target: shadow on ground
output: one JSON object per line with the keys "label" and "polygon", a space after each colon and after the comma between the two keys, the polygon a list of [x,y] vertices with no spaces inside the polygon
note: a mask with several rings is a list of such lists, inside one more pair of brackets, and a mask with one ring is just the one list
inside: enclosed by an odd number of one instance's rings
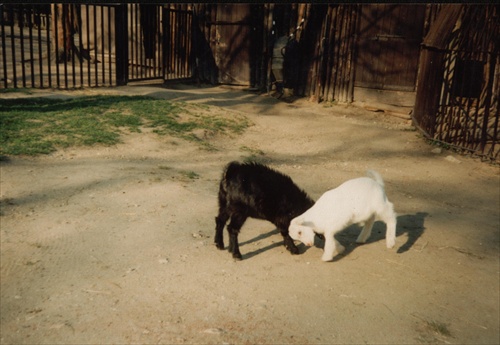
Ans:
{"label": "shadow on ground", "polygon": [[[398,216],[397,223],[396,236],[400,237],[405,234],[407,235],[407,241],[397,249],[397,253],[401,254],[411,249],[418,239],[421,237],[425,230],[424,222],[429,213],[421,212],[411,215],[406,215]],[[337,261],[353,252],[359,245],[354,242],[362,229],[359,225],[353,225],[337,234],[338,239],[346,248],[343,254],[335,257],[333,261]],[[371,236],[364,245],[368,245],[376,242],[385,240],[385,224],[377,221],[374,225]],[[243,253],[243,259],[249,259],[266,251],[283,245],[283,241],[279,241],[271,244],[264,247],[260,247],[250,252]],[[244,242],[240,243],[240,247],[246,246],[245,249],[247,249],[249,244],[255,243],[271,236],[281,234],[275,229],[269,232],[264,233]],[[316,236],[315,242],[315,246],[322,249],[325,241]],[[299,248],[301,254],[305,253],[310,248],[300,243]]]}

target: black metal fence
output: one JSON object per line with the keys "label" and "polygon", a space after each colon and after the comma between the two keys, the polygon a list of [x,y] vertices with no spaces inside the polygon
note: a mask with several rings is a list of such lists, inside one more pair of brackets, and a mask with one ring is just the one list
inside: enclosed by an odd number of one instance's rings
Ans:
{"label": "black metal fence", "polygon": [[186,5],[176,5],[174,9],[160,5],[142,4],[65,4],[58,3],[43,5],[0,5],[1,64],[0,75],[0,88],[72,88],[123,85],[131,81],[155,79],[170,79],[189,78],[192,74],[192,56],[191,52],[192,12],[182,8]]}

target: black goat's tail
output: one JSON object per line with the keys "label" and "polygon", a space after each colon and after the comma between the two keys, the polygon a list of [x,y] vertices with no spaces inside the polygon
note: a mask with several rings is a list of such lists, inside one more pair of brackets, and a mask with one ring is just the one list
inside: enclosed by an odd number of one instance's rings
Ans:
{"label": "black goat's tail", "polygon": [[240,164],[236,162],[232,162],[225,166],[222,176],[219,187],[219,192],[218,196],[219,208],[225,208],[227,204],[228,184],[230,176],[229,176],[237,163],[238,165]]}

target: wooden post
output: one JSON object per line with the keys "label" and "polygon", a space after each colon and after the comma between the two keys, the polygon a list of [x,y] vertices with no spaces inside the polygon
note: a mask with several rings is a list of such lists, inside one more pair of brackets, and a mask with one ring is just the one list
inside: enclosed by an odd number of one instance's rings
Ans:
{"label": "wooden post", "polygon": [[438,111],[443,74],[443,64],[444,50],[448,42],[449,37],[462,10],[462,5],[448,4],[443,7],[437,17],[424,40],[420,58],[420,65],[417,82],[415,104],[413,114],[414,124],[431,137],[435,134],[436,115]]}

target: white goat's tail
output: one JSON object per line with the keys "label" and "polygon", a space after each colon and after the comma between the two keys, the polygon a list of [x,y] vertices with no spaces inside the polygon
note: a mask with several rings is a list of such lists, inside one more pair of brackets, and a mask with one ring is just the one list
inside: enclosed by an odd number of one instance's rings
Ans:
{"label": "white goat's tail", "polygon": [[383,189],[384,187],[384,182],[380,174],[373,170],[368,170],[367,172],[367,176],[371,178],[377,182],[380,186],[381,185]]}

